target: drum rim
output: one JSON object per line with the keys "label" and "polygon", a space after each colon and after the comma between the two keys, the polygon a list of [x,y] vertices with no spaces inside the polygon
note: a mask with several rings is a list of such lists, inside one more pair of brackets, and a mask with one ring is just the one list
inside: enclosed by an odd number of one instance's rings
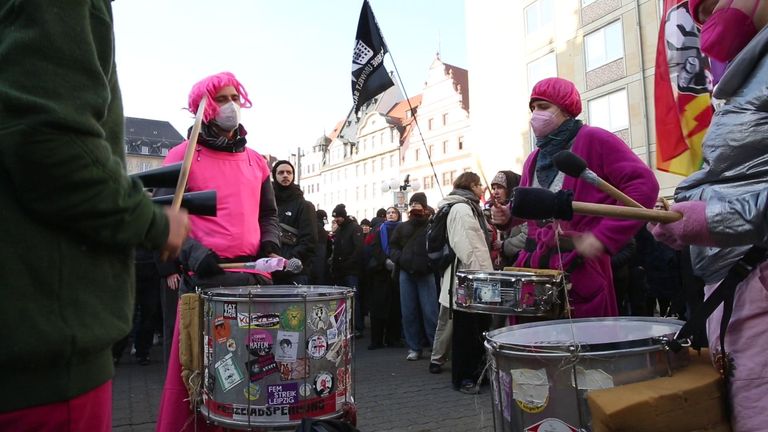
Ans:
{"label": "drum rim", "polygon": [[[249,285],[245,286],[235,286],[208,288],[201,289],[201,296],[206,299],[213,300],[227,300],[270,299],[274,300],[317,299],[315,298],[329,299],[333,297],[342,298],[350,296],[355,290],[354,288],[339,286],[317,285]],[[241,292],[229,292],[235,289],[244,290]]]}
{"label": "drum rim", "polygon": [[[682,328],[685,322],[669,318],[651,317],[598,317],[594,318],[561,319],[514,325],[484,333],[485,340],[484,345],[491,354],[496,351],[515,356],[524,357],[568,357],[574,354],[571,349],[574,345],[543,345],[517,344],[495,341],[493,337],[516,330],[540,327],[545,327],[554,323],[563,324],[590,322],[645,322],[659,324],[675,324]],[[582,357],[613,355],[620,353],[628,353],[649,352],[663,349],[664,339],[676,333],[676,331],[662,335],[646,337],[632,340],[585,344],[590,350],[577,353]]]}

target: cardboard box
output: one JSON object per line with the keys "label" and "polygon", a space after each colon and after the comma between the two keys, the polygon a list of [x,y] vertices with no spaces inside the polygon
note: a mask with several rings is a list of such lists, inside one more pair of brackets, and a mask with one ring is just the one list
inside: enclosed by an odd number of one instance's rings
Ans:
{"label": "cardboard box", "polygon": [[692,350],[690,354],[691,362],[688,366],[678,370],[671,376],[606,389],[590,391],[587,396],[591,415],[593,432],[655,432],[659,431],[672,432],[730,432],[731,428],[725,416],[722,383],[720,376],[711,363],[708,351],[702,350],[701,354]]}

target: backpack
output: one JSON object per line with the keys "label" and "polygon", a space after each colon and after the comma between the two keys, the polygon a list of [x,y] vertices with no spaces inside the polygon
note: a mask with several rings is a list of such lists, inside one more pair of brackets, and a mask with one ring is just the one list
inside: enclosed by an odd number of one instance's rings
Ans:
{"label": "backpack", "polygon": [[453,263],[456,258],[455,253],[449,244],[447,233],[447,219],[451,209],[457,202],[453,202],[439,208],[435,215],[431,217],[428,223],[426,231],[426,248],[428,261],[431,269],[442,273]]}

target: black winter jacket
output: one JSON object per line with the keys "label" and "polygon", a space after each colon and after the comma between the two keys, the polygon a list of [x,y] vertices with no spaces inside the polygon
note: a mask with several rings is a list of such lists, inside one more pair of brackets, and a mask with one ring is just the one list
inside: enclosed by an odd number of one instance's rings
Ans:
{"label": "black winter jacket", "polygon": [[428,221],[428,217],[422,218],[413,218],[405,222],[397,227],[390,242],[390,258],[402,270],[412,274],[426,274],[432,271],[429,265],[426,250],[426,232]]}
{"label": "black winter jacket", "polygon": [[331,265],[331,269],[332,277],[337,280],[345,276],[354,275],[359,275],[363,248],[363,236],[361,227],[355,222],[347,218],[336,230],[333,237],[333,249]]}
{"label": "black winter jacket", "polygon": [[[280,255],[286,259],[297,258],[301,260],[303,264],[302,274],[309,274],[312,261],[316,253],[317,241],[317,226],[314,205],[303,197],[303,193],[297,185],[293,184],[287,187],[273,182],[278,213],[278,220],[281,225],[287,225],[298,232],[295,244],[287,244],[285,240],[281,237],[281,248]],[[281,230],[286,229],[281,226]]]}

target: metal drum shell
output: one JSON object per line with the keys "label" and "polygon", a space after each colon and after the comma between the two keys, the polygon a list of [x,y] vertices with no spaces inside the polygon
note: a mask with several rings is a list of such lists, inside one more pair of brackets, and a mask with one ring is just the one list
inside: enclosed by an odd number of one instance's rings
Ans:
{"label": "metal drum shell", "polygon": [[[354,402],[351,361],[353,345],[351,326],[354,289],[345,287],[308,285],[304,286],[273,285],[213,288],[202,290],[201,297],[203,301],[204,365],[203,391],[204,401],[200,410],[209,422],[229,428],[238,429],[296,427],[304,417],[323,418],[337,418],[343,415],[342,404]],[[287,360],[280,362],[278,334],[287,336],[289,332],[295,341],[295,362]],[[235,311],[237,317],[230,316],[228,325],[230,335],[225,342],[220,342],[214,324],[220,323],[228,311]],[[287,403],[269,404],[273,390],[291,390],[283,393],[291,394]],[[218,369],[225,361],[227,369],[235,369],[235,377],[226,383]],[[331,386],[326,390],[316,391],[319,382],[328,382]],[[324,341],[326,346],[321,353],[312,341]],[[255,336],[270,344],[252,345]]]}
{"label": "metal drum shell", "polygon": [[[490,363],[495,431],[523,431],[547,421],[549,427],[571,427],[590,431],[591,417],[586,398],[588,390],[638,382],[672,374],[674,370],[687,365],[689,360],[687,349],[675,354],[665,348],[665,341],[672,338],[684,322],[669,319],[636,317],[614,317],[548,321],[516,325],[485,333],[485,345]],[[517,390],[521,396],[532,381],[525,373],[544,379],[533,385],[542,393],[527,400],[514,396]],[[573,323],[577,340],[583,341],[578,348],[568,341],[570,323]],[[544,343],[537,343],[527,336],[539,330]],[[591,380],[595,376],[605,381],[596,386]],[[578,337],[592,331],[588,341]],[[628,333],[624,339],[620,338],[623,332]],[[644,326],[649,329],[642,335]],[[524,376],[515,381],[514,376]]]}
{"label": "metal drum shell", "polygon": [[[535,269],[516,268],[512,270],[495,271],[475,270],[460,270],[456,272],[455,291],[456,297],[454,308],[468,312],[485,313],[493,314],[548,318],[552,319],[561,317],[564,310],[565,283],[565,275],[558,271],[544,271]],[[488,301],[480,298],[480,293],[486,291],[494,293],[498,292],[498,298]]]}

